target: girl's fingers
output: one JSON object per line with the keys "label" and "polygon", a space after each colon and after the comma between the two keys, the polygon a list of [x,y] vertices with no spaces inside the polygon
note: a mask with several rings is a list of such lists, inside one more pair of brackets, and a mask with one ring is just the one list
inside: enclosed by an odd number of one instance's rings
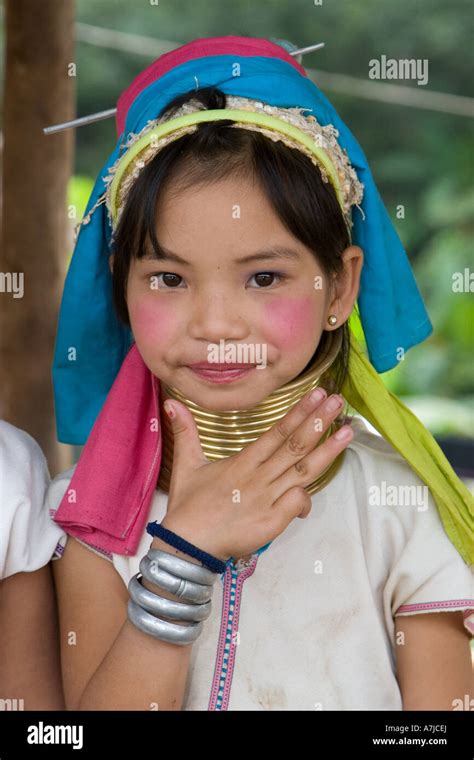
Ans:
{"label": "girl's fingers", "polygon": [[[353,431],[348,424],[342,427],[314,450],[298,461],[271,484],[272,491],[275,495],[275,500],[291,488],[298,486],[306,487],[315,480],[334,460],[341,451],[349,445],[353,437]],[[347,435],[336,438],[342,431],[347,431]]]}
{"label": "girl's fingers", "polygon": [[275,452],[260,466],[259,473],[260,482],[270,484],[278,478],[289,469],[293,467],[316,447],[332,421],[338,416],[344,403],[342,397],[333,394],[323,402],[305,418],[297,428],[283,441]]}
{"label": "girl's fingers", "polygon": [[241,459],[248,458],[252,471],[257,466],[267,461],[296,430],[306,420],[314,414],[327,396],[325,389],[318,388],[321,394],[319,398],[310,398],[315,391],[304,395],[282,419],[273,425],[270,429],[244,450],[238,454]]}

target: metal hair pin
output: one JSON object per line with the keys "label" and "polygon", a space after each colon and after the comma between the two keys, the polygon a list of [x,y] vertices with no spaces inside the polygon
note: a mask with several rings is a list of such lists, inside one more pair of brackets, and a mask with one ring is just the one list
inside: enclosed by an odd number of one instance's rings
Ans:
{"label": "metal hair pin", "polygon": [[[110,109],[99,112],[55,125],[44,128],[43,129],[44,134],[52,134],[71,128],[79,127],[91,123],[113,117],[116,113],[117,109],[115,108]],[[291,51],[287,51],[292,56],[297,57],[324,47],[326,43],[319,43],[314,45]]]}

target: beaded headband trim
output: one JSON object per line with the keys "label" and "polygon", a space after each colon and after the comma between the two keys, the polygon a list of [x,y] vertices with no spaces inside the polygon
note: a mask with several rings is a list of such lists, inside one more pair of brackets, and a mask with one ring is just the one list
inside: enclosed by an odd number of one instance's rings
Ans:
{"label": "beaded headband trim", "polygon": [[106,204],[109,223],[114,230],[118,223],[130,189],[145,166],[167,145],[185,134],[196,131],[199,123],[231,119],[235,122],[228,127],[242,128],[260,132],[274,141],[281,141],[289,147],[304,152],[320,171],[324,182],[330,182],[333,186],[349,232],[353,225],[351,216],[352,206],[356,205],[363,214],[359,205],[362,200],[364,186],[359,180],[346,152],[337,142],[339,132],[333,125],[321,126],[313,115],[304,116],[302,112],[312,109],[296,108],[281,108],[244,97],[225,96],[229,108],[210,110],[205,109],[200,101],[193,99],[174,110],[172,119],[166,113],[158,119],[149,121],[139,133],[130,133],[126,142],[122,147],[125,151],[109,169],[108,175],[102,178],[107,189],[88,214],[76,227],[76,235],[81,224],[87,224],[92,214],[101,203]]}

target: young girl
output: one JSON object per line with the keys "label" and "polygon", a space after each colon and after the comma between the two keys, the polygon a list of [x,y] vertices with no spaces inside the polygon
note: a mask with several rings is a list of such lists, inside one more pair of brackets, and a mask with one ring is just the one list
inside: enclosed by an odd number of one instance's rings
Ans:
{"label": "young girl", "polygon": [[57,614],[50,560],[57,543],[63,532],[42,509],[50,477],[45,457],[35,440],[27,433],[4,421],[0,420],[0,704],[0,710],[64,710],[58,649]]}
{"label": "young girl", "polygon": [[[474,606],[472,586],[472,499],[423,425],[384,386],[379,376],[432,331],[404,252],[376,190],[362,150],[329,103],[283,46],[261,39],[226,37],[194,41],[158,59],[119,97],[117,115],[119,142],[97,181],[86,212],[65,287],[57,339],[54,374],[59,440],[86,444],[77,465],[53,480],[45,504],[64,531],[53,562],[59,601],[63,679],[68,709],[301,710],[456,709],[470,692],[469,615]],[[356,340],[357,301],[371,363]],[[383,435],[372,433],[361,417],[349,420],[347,402]]]}

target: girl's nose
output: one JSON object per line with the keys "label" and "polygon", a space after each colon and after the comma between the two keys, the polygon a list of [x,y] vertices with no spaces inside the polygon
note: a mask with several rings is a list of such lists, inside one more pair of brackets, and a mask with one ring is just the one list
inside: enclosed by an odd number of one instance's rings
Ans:
{"label": "girl's nose", "polygon": [[224,296],[208,293],[206,298],[202,298],[194,304],[193,310],[189,317],[189,335],[195,339],[204,340],[217,344],[221,340],[243,340],[248,334],[248,326],[242,309],[239,309],[231,295]]}

